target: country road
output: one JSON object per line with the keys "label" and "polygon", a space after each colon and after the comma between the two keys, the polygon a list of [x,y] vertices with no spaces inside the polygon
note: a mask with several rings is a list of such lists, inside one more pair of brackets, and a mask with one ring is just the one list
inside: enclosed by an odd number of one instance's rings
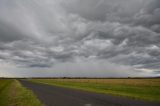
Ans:
{"label": "country road", "polygon": [[55,86],[52,86],[43,84],[35,83],[23,80],[20,80],[23,86],[27,87],[27,88],[32,90],[39,99],[43,103],[47,106],[160,106],[159,104],[152,103],[138,100],[130,99],[128,98],[115,96],[102,94],[93,93],[79,90],[72,89],[59,87]]}

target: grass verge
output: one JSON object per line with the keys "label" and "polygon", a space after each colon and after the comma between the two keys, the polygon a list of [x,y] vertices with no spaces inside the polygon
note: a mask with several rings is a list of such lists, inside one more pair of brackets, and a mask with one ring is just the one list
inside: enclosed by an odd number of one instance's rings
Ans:
{"label": "grass verge", "polygon": [[58,86],[71,88],[84,90],[93,92],[109,94],[123,96],[130,97],[135,99],[139,99],[156,102],[160,102],[160,79],[33,79],[30,81],[41,83]]}
{"label": "grass verge", "polygon": [[21,85],[19,81],[15,80],[0,80],[0,106],[43,106],[43,105],[36,97],[32,92],[32,91],[27,89]]}

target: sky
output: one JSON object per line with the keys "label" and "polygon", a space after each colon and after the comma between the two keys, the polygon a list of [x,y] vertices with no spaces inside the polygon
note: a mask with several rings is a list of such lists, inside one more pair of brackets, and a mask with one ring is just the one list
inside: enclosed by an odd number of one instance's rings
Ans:
{"label": "sky", "polygon": [[160,0],[0,0],[0,77],[133,77],[160,76]]}

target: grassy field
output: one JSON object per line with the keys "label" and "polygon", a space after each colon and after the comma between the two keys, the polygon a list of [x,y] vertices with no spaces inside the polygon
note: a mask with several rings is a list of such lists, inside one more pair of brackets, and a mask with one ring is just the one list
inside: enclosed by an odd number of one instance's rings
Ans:
{"label": "grassy field", "polygon": [[42,83],[46,84],[59,86],[72,88],[84,90],[93,92],[110,94],[122,96],[125,96],[137,99],[140,99],[149,101],[160,102],[160,79],[32,79],[31,81],[35,82]]}
{"label": "grassy field", "polygon": [[11,80],[5,79],[5,80],[0,79],[0,106],[43,106],[40,102],[34,95],[35,94],[31,93],[33,92],[23,87],[19,82],[20,81],[15,80]]}

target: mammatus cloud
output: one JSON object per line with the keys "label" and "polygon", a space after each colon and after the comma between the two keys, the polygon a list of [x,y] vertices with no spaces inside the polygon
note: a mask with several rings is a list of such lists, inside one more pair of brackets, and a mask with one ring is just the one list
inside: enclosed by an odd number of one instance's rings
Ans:
{"label": "mammatus cloud", "polygon": [[11,1],[9,0],[0,0],[0,76],[85,76],[96,77],[139,76],[159,76],[160,62],[160,9],[159,0],[87,0],[83,1],[79,0],[31,0],[24,1],[18,0]]}

